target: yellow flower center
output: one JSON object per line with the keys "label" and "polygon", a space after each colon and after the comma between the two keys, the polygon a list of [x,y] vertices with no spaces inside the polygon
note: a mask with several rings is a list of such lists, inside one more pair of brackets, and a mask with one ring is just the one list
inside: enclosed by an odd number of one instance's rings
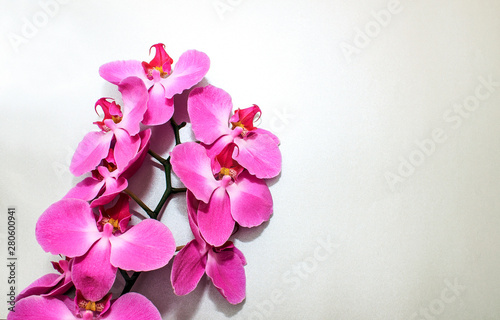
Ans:
{"label": "yellow flower center", "polygon": [[166,78],[168,76],[168,72],[165,72],[162,67],[163,66],[157,66],[159,67],[154,67],[154,69],[158,70],[160,72],[160,76],[163,78]]}
{"label": "yellow flower center", "polygon": [[88,301],[86,305],[85,304],[85,309],[88,310],[93,311],[97,311],[96,304],[94,301]]}
{"label": "yellow flower center", "polygon": [[122,119],[122,117],[113,115],[112,116],[111,118],[115,124],[119,123]]}

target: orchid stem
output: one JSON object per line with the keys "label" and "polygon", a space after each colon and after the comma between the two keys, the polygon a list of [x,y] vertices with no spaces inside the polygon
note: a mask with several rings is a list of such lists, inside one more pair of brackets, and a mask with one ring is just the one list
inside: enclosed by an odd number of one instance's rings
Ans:
{"label": "orchid stem", "polygon": [[128,195],[151,217],[154,213],[142,200],[137,197],[134,193],[127,189],[125,189],[124,192]]}
{"label": "orchid stem", "polygon": [[126,271],[121,269],[119,269],[120,272],[126,283],[120,295],[121,296],[131,291],[131,290],[137,279],[141,273],[142,272],[135,272],[129,277]]}
{"label": "orchid stem", "polygon": [[187,122],[183,122],[179,124],[177,124],[173,118],[173,116],[170,121],[172,127],[174,131],[175,138],[176,144],[177,145],[181,144],[179,130],[185,126]]}
{"label": "orchid stem", "polygon": [[[172,194],[184,192],[188,189],[184,188],[176,188],[172,187],[171,175],[172,173],[172,167],[170,161],[170,156],[166,159],[159,155],[155,152],[150,149],[148,153],[159,162],[164,168],[166,184],[165,190],[159,202],[156,207],[152,213],[151,218],[157,219],[161,211],[168,199]],[[170,121],[172,128],[173,128],[176,142],[176,145],[181,144],[180,139],[179,130],[186,125],[185,121],[178,125],[172,118]]]}

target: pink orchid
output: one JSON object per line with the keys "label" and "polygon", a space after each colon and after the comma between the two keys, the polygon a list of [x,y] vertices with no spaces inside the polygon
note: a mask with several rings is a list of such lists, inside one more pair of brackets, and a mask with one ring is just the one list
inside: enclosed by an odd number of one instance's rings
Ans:
{"label": "pink orchid", "polygon": [[254,127],[253,123],[255,115],[261,112],[259,107],[255,105],[246,109],[237,109],[232,117],[229,116],[233,108],[231,98],[224,90],[209,85],[205,87],[195,88],[190,92],[188,100],[188,111],[192,125],[193,132],[198,140],[209,146],[208,153],[211,158],[220,153],[222,149],[230,143],[234,143],[239,147],[234,152],[232,156],[238,163],[258,178],[271,178],[277,176],[281,170],[281,154],[279,148],[279,139],[273,134],[268,131]]}
{"label": "pink orchid", "polygon": [[148,63],[136,60],[118,61],[108,63],[100,67],[99,72],[104,79],[116,85],[120,85],[122,81],[128,77],[132,76],[140,78],[145,84],[149,92],[149,98],[147,104],[147,109],[142,122],[147,125],[156,125],[163,124],[171,118],[174,110],[173,101],[173,96],[180,93],[184,90],[189,88],[201,81],[209,69],[210,61],[208,57],[205,53],[194,50],[188,50],[181,55],[173,70],[171,66],[173,61],[166,52],[163,44],[159,43],[152,46],[150,49],[154,47],[156,52],[154,58]]}
{"label": "pink orchid", "polygon": [[237,304],[243,301],[245,297],[245,288],[246,280],[244,268],[246,261],[242,252],[234,246],[232,242],[228,241],[224,245],[217,247],[212,246],[206,242],[199,230],[197,219],[197,213],[200,202],[188,190],[187,195],[188,216],[191,229],[194,236],[194,240],[190,241],[185,247],[181,249],[174,259],[171,276],[171,280],[174,290],[177,295],[184,295],[194,290],[201,278],[205,273],[209,276],[213,283],[221,294],[232,304]]}
{"label": "pink orchid", "polygon": [[140,124],[145,113],[148,96],[146,88],[142,81],[134,77],[130,77],[125,79],[120,83],[119,88],[124,102],[122,108],[113,101],[111,102],[106,98],[102,98],[97,101],[95,107],[100,106],[104,113],[104,120],[97,122],[93,122],[102,130],[95,132],[89,132],[79,144],[73,157],[70,167],[70,171],[77,176],[95,169],[101,160],[105,158],[112,144],[114,144],[114,156],[118,167],[125,167],[133,156],[138,152],[141,142],[138,134],[140,130]]}
{"label": "pink orchid", "polygon": [[93,207],[105,204],[109,202],[119,193],[126,189],[128,185],[127,179],[137,171],[143,161],[149,147],[149,143],[151,135],[151,130],[149,129],[138,134],[140,144],[138,152],[129,160],[127,166],[123,167],[118,167],[114,158],[114,149],[109,149],[107,158],[103,159],[96,169],[92,171],[92,176],[86,178],[80,182],[67,193],[64,198],[71,198],[80,199],[92,202]]}
{"label": "pink orchid", "polygon": [[61,260],[58,262],[52,262],[53,267],[61,274],[51,273],[43,276],[32,283],[20,293],[16,296],[16,301],[33,295],[54,296],[62,295],[72,287],[73,283],[71,277],[71,272],[73,261],[73,259],[66,258],[66,260]]}
{"label": "pink orchid", "polygon": [[80,299],[80,305],[76,304],[67,297],[60,297],[64,300],[49,297],[33,296],[28,297],[16,303],[15,311],[8,313],[7,320],[58,320],[62,319],[67,320],[132,320],[162,320],[161,315],[155,306],[145,297],[137,293],[127,293],[111,303],[109,301],[95,303],[90,301],[84,305]]}
{"label": "pink orchid", "polygon": [[[224,156],[224,152],[216,158],[223,162],[218,166],[220,172],[214,172],[205,148],[200,144],[193,142],[188,142],[176,146],[171,153],[171,163],[174,172],[189,190],[202,202],[199,206],[197,222],[201,233],[208,243],[216,247],[222,246],[228,239],[233,231],[236,221],[240,226],[251,227],[259,225],[270,218],[273,203],[270,191],[265,181],[258,179],[250,174],[245,170],[240,170],[230,157]],[[225,148],[225,153],[233,154],[233,150],[230,146]]]}
{"label": "pink orchid", "polygon": [[117,206],[127,207],[109,211],[107,219],[99,219],[103,227],[97,227],[96,218],[89,204],[83,200],[75,199],[63,199],[50,206],[40,217],[36,226],[36,239],[44,250],[53,254],[60,254],[71,257],[75,257],[72,272],[72,277],[75,287],[80,290],[86,299],[96,301],[102,298],[110,289],[115,279],[117,268],[125,270],[144,271],[154,270],[166,265],[175,252],[175,243],[171,232],[165,225],[155,219],[147,219],[123,231],[120,220],[129,217],[130,213],[126,216],[120,214],[123,210],[128,211],[128,202],[122,202],[118,201]]}

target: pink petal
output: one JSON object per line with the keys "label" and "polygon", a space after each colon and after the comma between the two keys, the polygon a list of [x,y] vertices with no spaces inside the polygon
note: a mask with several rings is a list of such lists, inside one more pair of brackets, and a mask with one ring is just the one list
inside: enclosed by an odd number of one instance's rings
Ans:
{"label": "pink petal", "polygon": [[204,202],[208,202],[213,191],[218,187],[218,183],[213,176],[209,159],[203,146],[194,142],[187,142],[176,146],[171,153],[171,162],[173,170],[186,187],[194,194],[196,198]]}
{"label": "pink petal", "polygon": [[229,134],[231,130],[228,126],[229,117],[232,109],[232,103],[230,95],[223,90],[211,85],[194,89],[189,93],[188,104],[188,111],[193,131],[197,139],[206,144],[211,144],[221,136]]}
{"label": "pink petal", "polygon": [[258,134],[265,134],[271,137],[276,144],[279,145],[280,145],[280,141],[278,137],[269,131],[264,129],[259,128],[255,128],[255,129],[251,131]]}
{"label": "pink petal", "polygon": [[161,83],[155,83],[149,90],[149,99],[147,103],[147,109],[144,115],[144,118],[142,122],[146,125],[158,125],[162,124],[166,122],[172,117],[174,110],[173,99],[167,99],[165,96],[165,89]]}
{"label": "pink petal", "polygon": [[246,265],[247,264],[246,259],[241,251],[232,244],[231,243],[232,247],[231,247],[234,253],[240,258],[242,265]]}
{"label": "pink petal", "polygon": [[205,240],[203,239],[199,230],[197,219],[197,213],[200,201],[196,199],[192,192],[188,190],[187,190],[186,194],[187,206],[188,216],[190,227],[195,239],[198,244],[206,244]]}
{"label": "pink petal", "polygon": [[7,317],[7,320],[73,320],[77,319],[64,303],[62,301],[55,298],[49,298],[37,296],[31,296],[17,302],[15,306],[15,312],[10,312]]}
{"label": "pink petal", "polygon": [[239,148],[239,153],[235,153],[234,159],[242,166],[247,169],[250,173],[258,178],[272,178],[278,175],[281,170],[281,152],[272,137],[268,135],[252,134],[243,139],[244,138],[235,138],[235,142]]}
{"label": "pink petal", "polygon": [[243,265],[245,264],[241,260],[239,254],[234,254],[236,253],[229,249],[218,252],[211,250],[208,256],[206,270],[207,275],[211,278],[213,283],[221,294],[232,304],[237,304],[241,302],[245,299],[245,290],[246,282],[245,271]]}
{"label": "pink petal", "polygon": [[199,251],[202,250],[197,242],[194,240],[190,242],[182,249],[178,252],[174,259],[172,267],[171,280],[175,295],[184,295],[189,293],[194,290],[205,272],[206,261],[207,259],[206,253],[203,254]]}
{"label": "pink petal", "polygon": [[143,80],[148,81],[140,61],[132,60],[128,60],[126,61],[116,61],[112,62],[102,65],[99,69],[99,73],[101,77],[110,82],[117,85],[123,80],[128,77],[133,76],[141,78]]}
{"label": "pink petal", "polygon": [[165,88],[165,96],[168,98],[172,98],[175,94],[179,94],[184,90],[189,88],[201,81],[207,72],[210,66],[210,61],[208,57],[205,53],[194,50],[188,50],[181,55],[175,65],[173,72],[166,79],[161,80]]}
{"label": "pink petal", "polygon": [[97,228],[95,217],[87,202],[76,199],[63,199],[50,206],[40,217],[36,225],[36,238],[38,242],[44,250],[53,254],[60,254],[71,257],[80,256],[86,253],[89,249],[101,236]]}
{"label": "pink petal", "polygon": [[111,306],[110,310],[101,317],[102,320],[162,320],[162,317],[157,308],[145,297],[138,293],[130,292],[117,299]]}
{"label": "pink petal", "polygon": [[129,162],[134,158],[138,151],[141,143],[139,136],[140,135],[130,136],[128,132],[122,129],[118,129],[114,131],[116,138],[116,143],[114,147],[114,156],[116,163],[117,167],[122,170],[126,168]]}
{"label": "pink petal", "polygon": [[29,296],[36,295],[41,295],[50,292],[57,284],[63,280],[64,276],[60,274],[50,273],[52,274],[47,274],[43,276],[36,280],[27,287],[16,296],[16,301],[18,301]]}
{"label": "pink petal", "polygon": [[128,132],[132,136],[133,136],[140,132],[140,122],[142,121],[147,108],[148,92],[146,87],[141,79],[134,77],[129,77],[122,81],[119,86],[119,90],[122,94],[123,104],[123,117],[119,125],[122,128]]}
{"label": "pink petal", "polygon": [[115,280],[117,268],[111,265],[110,260],[110,252],[111,248],[110,241],[106,238],[102,238],[92,246],[92,247],[84,256],[75,258],[72,273],[72,279],[76,289],[81,291],[82,295],[88,300],[97,301],[103,298],[110,290]]}
{"label": "pink petal", "polygon": [[235,223],[231,215],[230,208],[230,202],[228,194],[226,192],[225,188],[221,187],[215,190],[208,204],[200,203],[198,211],[198,225],[203,238],[210,244],[216,247],[223,245],[230,237],[233,231]]}
{"label": "pink petal", "polygon": [[233,142],[233,136],[228,134],[228,135],[223,136],[217,140],[211,145],[206,147],[207,149],[207,154],[209,158],[215,160],[215,157],[222,152],[223,149],[229,144]]}
{"label": "pink petal", "polygon": [[92,201],[91,207],[95,207],[97,206],[104,205],[112,201],[117,194],[121,192],[127,188],[128,184],[127,180],[122,177],[119,177],[116,179],[112,177],[105,178],[105,191],[99,197]]}
{"label": "pink petal", "polygon": [[70,166],[70,170],[75,176],[79,176],[96,168],[102,159],[107,157],[113,135],[111,132],[105,132],[100,131],[96,132],[88,132],[79,144],[73,156]]}
{"label": "pink petal", "polygon": [[95,179],[91,177],[87,177],[76,185],[76,186],[69,190],[67,194],[63,197],[66,199],[68,198],[79,199],[89,201],[95,198],[103,187],[105,183],[105,180],[100,181]]}
{"label": "pink petal", "polygon": [[124,177],[126,179],[130,178],[141,166],[149,148],[150,144],[151,133],[151,129],[147,129],[139,133],[140,140],[141,142],[138,153],[136,155],[129,163],[126,169],[122,172],[121,177]]}
{"label": "pink petal", "polygon": [[124,233],[117,236],[110,237],[111,247],[111,263],[115,266],[125,270],[144,271],[154,270],[162,267],[166,265],[172,257],[175,252],[175,241],[171,232],[164,224],[156,220],[150,219],[146,219],[131,228]]}
{"label": "pink petal", "polygon": [[242,226],[247,227],[251,227],[259,225],[263,222],[269,220],[273,209],[273,202],[271,194],[265,181],[258,179],[244,170],[237,178],[235,183],[227,187],[227,191],[229,195],[231,206],[231,212],[234,219],[236,221]]}

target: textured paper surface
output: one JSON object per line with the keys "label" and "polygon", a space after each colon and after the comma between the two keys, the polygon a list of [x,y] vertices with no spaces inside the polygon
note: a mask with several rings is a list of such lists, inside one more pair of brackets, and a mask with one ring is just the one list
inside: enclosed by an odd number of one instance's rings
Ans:
{"label": "textured paper surface", "polygon": [[[34,226],[39,215],[80,180],[67,171],[73,151],[86,132],[97,129],[91,123],[99,119],[92,107],[101,96],[118,97],[116,89],[98,76],[99,65],[121,59],[149,60],[148,47],[162,41],[174,62],[185,50],[196,49],[207,53],[212,63],[204,81],[230,92],[235,108],[258,104],[263,112],[260,126],[280,136],[283,165],[282,176],[269,182],[275,205],[271,221],[256,229],[241,231],[234,241],[247,257],[247,299],[237,307],[228,304],[205,277],[189,296],[175,297],[170,284],[170,266],[140,277],[134,289],[152,300],[166,319],[472,319],[491,320],[500,318],[499,297],[500,191],[499,113],[500,93],[500,4],[495,1],[266,1],[262,0],[120,1],[2,1],[0,49],[0,155],[1,265],[7,265],[7,207],[16,207],[17,247],[16,285],[18,292],[42,275],[52,271],[50,262],[53,258],[36,244]],[[163,173],[148,160],[131,187],[153,207],[163,192]],[[182,197],[171,202],[162,220],[171,228],[179,245],[191,240]],[[153,131],[155,149],[166,156],[172,134],[168,126]],[[8,267],[0,268],[2,301],[7,298]],[[6,317],[6,303],[1,302],[0,317]],[[184,142],[189,139],[189,129],[182,129]],[[175,117],[185,121],[185,114],[178,112]]]}

